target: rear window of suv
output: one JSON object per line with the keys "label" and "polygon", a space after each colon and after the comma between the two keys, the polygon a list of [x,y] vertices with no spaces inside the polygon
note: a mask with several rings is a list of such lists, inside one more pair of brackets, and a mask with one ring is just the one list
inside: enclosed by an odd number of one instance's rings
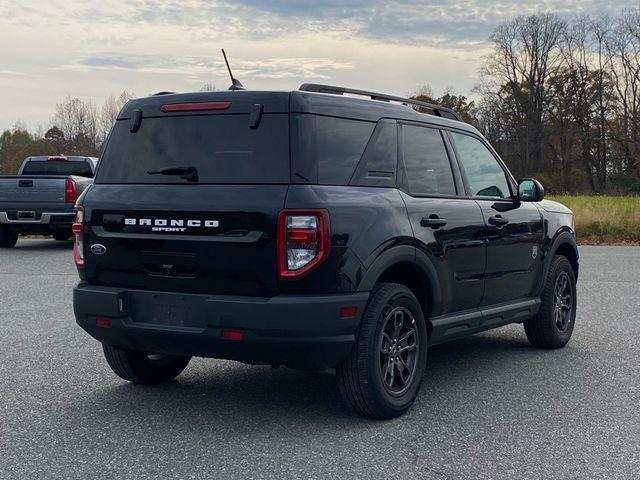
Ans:
{"label": "rear window of suv", "polygon": [[151,175],[147,172],[178,166],[194,167],[198,170],[199,183],[224,184],[268,184],[289,183],[289,127],[287,114],[263,114],[258,128],[250,128],[249,114],[229,114],[225,115],[198,115],[155,118],[143,118],[138,131],[132,134],[129,120],[119,120],[114,127],[103,155],[95,183],[110,184],[183,184],[187,181],[179,176],[161,175]]}

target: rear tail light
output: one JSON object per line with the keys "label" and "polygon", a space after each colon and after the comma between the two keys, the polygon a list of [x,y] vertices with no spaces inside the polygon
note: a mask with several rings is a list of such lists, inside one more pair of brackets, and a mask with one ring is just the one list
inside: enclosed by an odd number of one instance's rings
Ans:
{"label": "rear tail light", "polygon": [[85,264],[84,259],[84,211],[83,207],[76,207],[76,216],[75,221],[72,225],[72,232],[74,235],[74,246],[73,255],[75,264],[79,268],[83,268]]}
{"label": "rear tail light", "polygon": [[329,215],[326,210],[284,210],[279,213],[278,224],[278,271],[280,279],[294,279],[302,277],[308,273],[319,264],[328,257],[330,246],[330,230]]}
{"label": "rear tail light", "polygon": [[75,203],[77,199],[77,190],[75,182],[73,180],[67,179],[65,182],[65,203]]}

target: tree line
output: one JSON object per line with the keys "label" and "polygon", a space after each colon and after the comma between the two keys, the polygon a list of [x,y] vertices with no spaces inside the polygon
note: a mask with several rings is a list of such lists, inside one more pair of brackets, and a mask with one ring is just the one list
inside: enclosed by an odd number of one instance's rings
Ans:
{"label": "tree line", "polygon": [[17,123],[13,129],[4,131],[0,137],[0,173],[11,174],[16,173],[24,158],[31,155],[72,155],[97,156],[100,148],[114,123],[120,110],[125,103],[135,97],[131,93],[124,91],[117,97],[112,95],[99,107],[91,100],[86,101],[73,97],[68,97],[56,106],[54,115],[51,121],[51,125],[45,130],[41,128],[35,132],[29,132],[22,124]]}
{"label": "tree line", "polygon": [[496,149],[517,177],[537,176],[551,192],[628,193],[640,194],[640,8],[622,11],[619,16],[594,18],[580,16],[569,22],[549,13],[514,18],[498,26],[490,38],[493,45],[491,53],[484,59],[478,84],[474,91],[478,101],[470,101],[467,97],[448,92],[438,98],[433,98],[428,87],[418,91],[416,97],[456,109],[466,121],[475,125]]}

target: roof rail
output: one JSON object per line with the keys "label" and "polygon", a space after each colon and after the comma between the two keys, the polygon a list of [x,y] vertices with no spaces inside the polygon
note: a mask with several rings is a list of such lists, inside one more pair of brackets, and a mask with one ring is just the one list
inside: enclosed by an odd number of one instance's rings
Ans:
{"label": "roof rail", "polygon": [[413,99],[388,95],[374,92],[343,87],[309,83],[305,83],[300,86],[298,90],[302,91],[340,95],[347,94],[358,95],[368,97],[372,100],[391,102],[398,102],[406,106],[413,105],[425,108],[431,111],[433,115],[445,118],[459,121],[463,121],[461,117],[452,109],[429,103]]}

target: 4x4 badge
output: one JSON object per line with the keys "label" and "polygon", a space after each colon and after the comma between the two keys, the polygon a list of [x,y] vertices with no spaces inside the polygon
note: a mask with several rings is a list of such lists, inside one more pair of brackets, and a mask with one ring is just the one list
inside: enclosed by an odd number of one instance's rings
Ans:
{"label": "4x4 badge", "polygon": [[102,255],[106,253],[107,249],[104,245],[100,244],[93,244],[90,248],[91,252],[95,255]]}

